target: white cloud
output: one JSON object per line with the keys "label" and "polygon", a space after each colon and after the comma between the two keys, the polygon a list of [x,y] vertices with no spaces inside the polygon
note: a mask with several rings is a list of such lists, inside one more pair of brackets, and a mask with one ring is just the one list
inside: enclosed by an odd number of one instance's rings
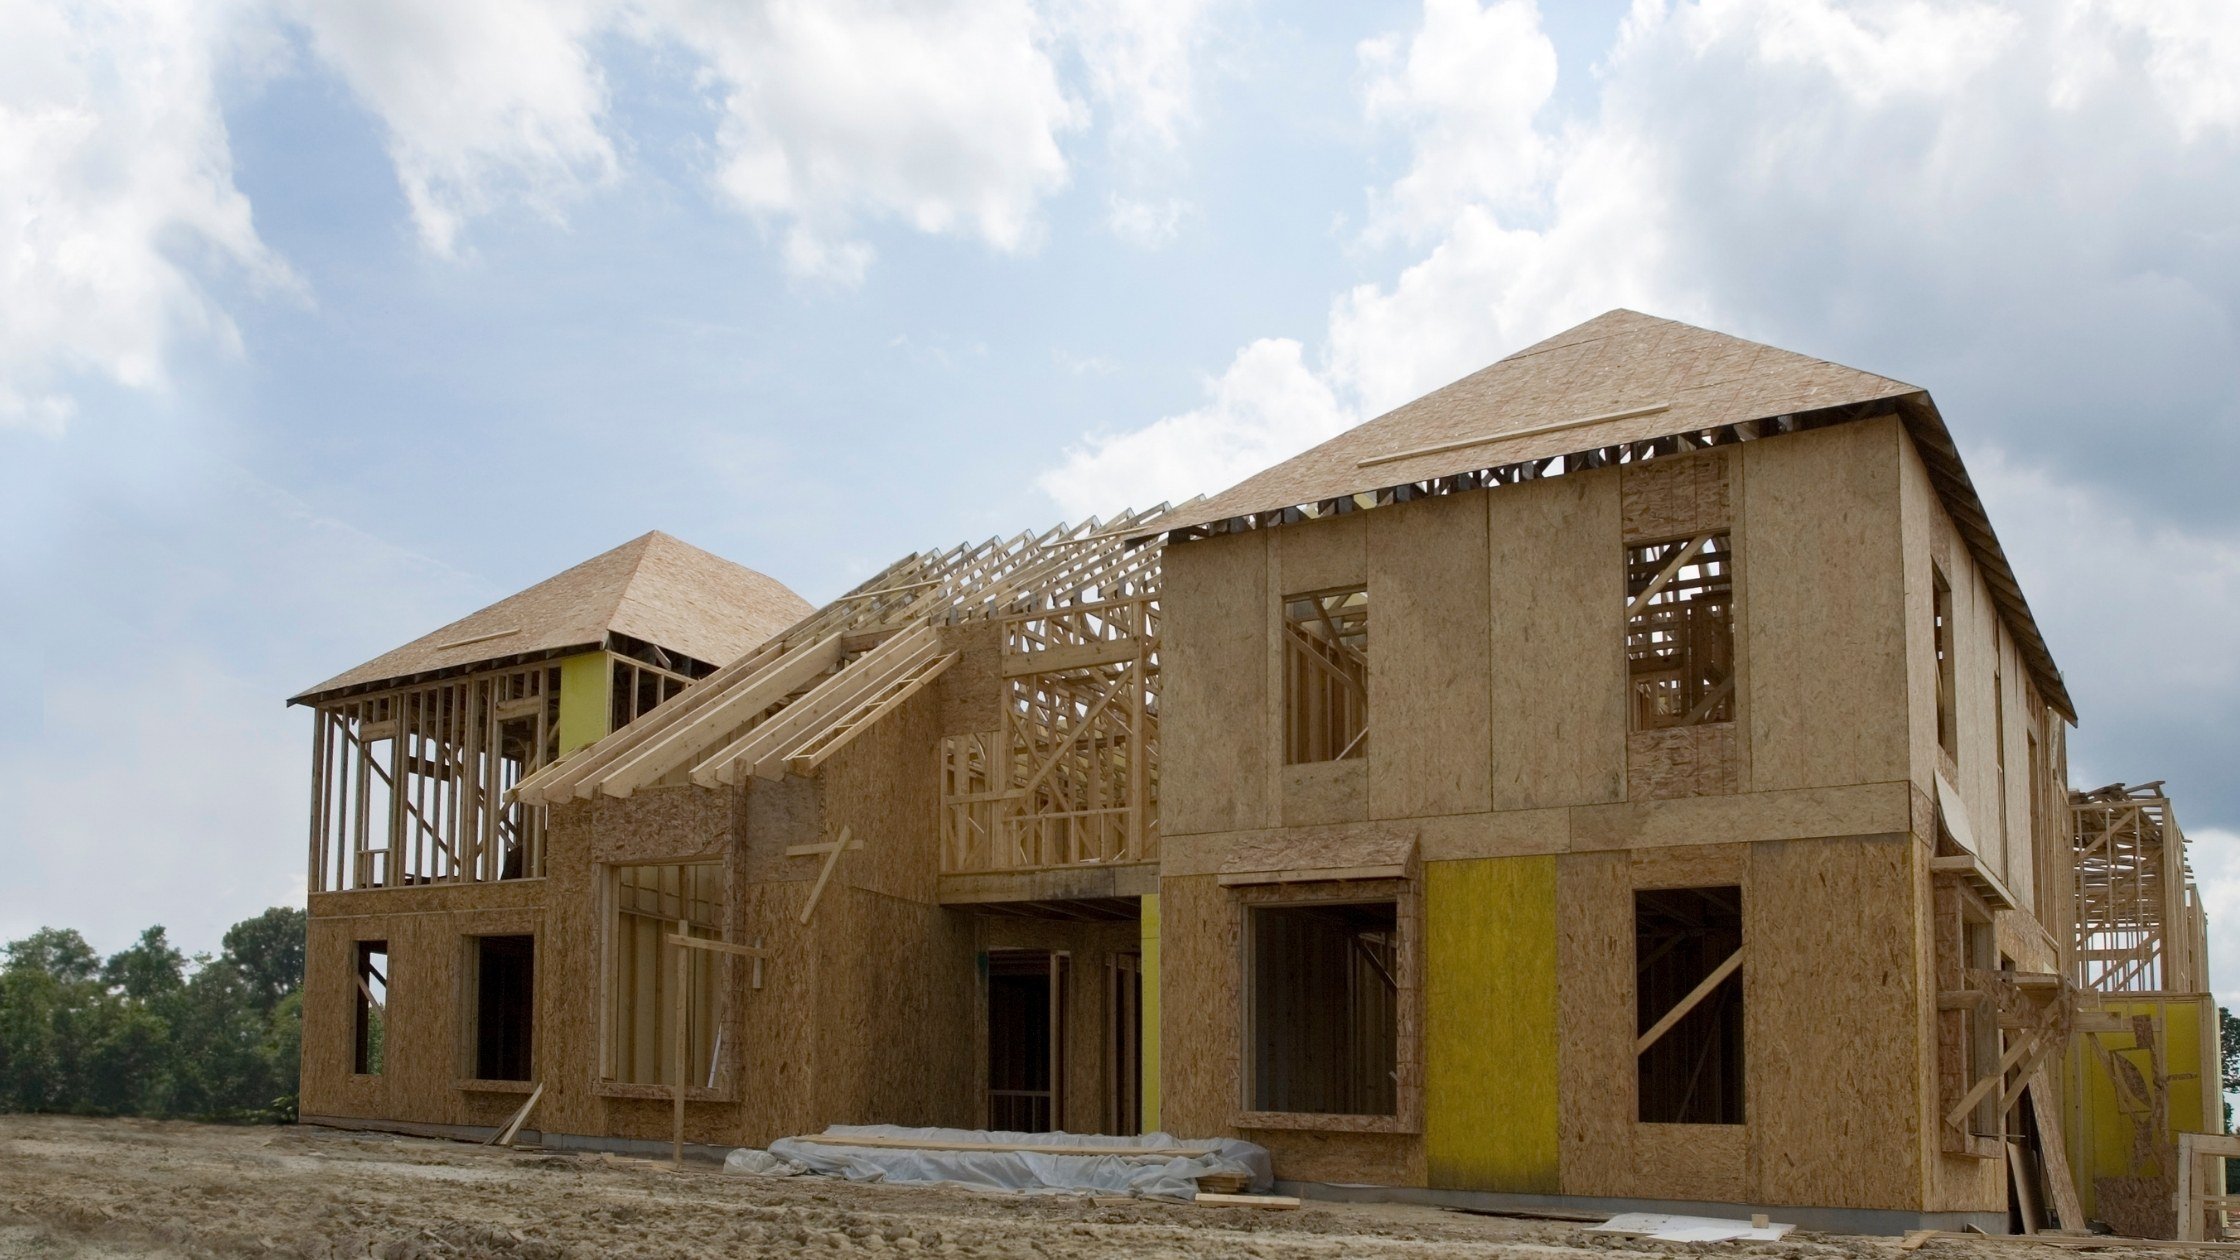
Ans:
{"label": "white cloud", "polygon": [[1107,222],[1113,234],[1124,242],[1139,248],[1154,249],[1171,242],[1179,233],[1182,221],[1191,211],[1189,203],[1179,199],[1151,201],[1131,199],[1115,195],[1112,199]]}
{"label": "white cloud", "polygon": [[389,153],[421,238],[438,255],[452,254],[464,223],[502,200],[516,200],[554,215],[567,197],[614,176],[617,156],[602,127],[607,105],[606,87],[585,43],[614,16],[611,0],[307,0],[278,0],[284,10],[303,24],[318,57],[335,70],[386,130]]}
{"label": "white cloud", "polygon": [[158,0],[53,5],[36,0],[0,1],[0,165],[0,426],[59,432],[74,411],[73,390],[83,379],[103,380],[135,389],[161,389],[168,381],[167,357],[183,341],[200,340],[229,351],[239,344],[234,324],[203,289],[202,276],[228,266],[269,288],[291,288],[294,279],[258,236],[248,202],[233,185],[230,145],[213,89],[213,66],[238,28],[240,8],[232,4]]}
{"label": "white cloud", "polygon": [[1215,6],[1212,0],[1055,0],[1051,7],[1052,22],[1072,45],[1083,63],[1089,93],[1110,114],[1109,128],[1116,146],[1166,151],[1177,145],[1194,118],[1198,53]]}
{"label": "white cloud", "polygon": [[1038,205],[1069,178],[1060,137],[1087,124],[1086,111],[1063,90],[1048,49],[1051,32],[1023,0],[894,7],[865,0],[782,0],[752,9],[700,0],[650,0],[646,12],[655,30],[704,58],[719,107],[716,183],[738,207],[784,230],[786,263],[797,274],[848,283],[860,281],[871,250],[856,234],[867,221],[895,220],[924,233],[972,236],[1003,252],[1020,252],[1036,244]]}
{"label": "white cloud", "polygon": [[1322,378],[1306,366],[1298,341],[1265,338],[1242,348],[1221,378],[1207,382],[1208,402],[1198,409],[1163,419],[1145,429],[1091,440],[1068,451],[1062,465],[1039,476],[1037,484],[1071,520],[1211,492],[1339,432],[1354,422]]}
{"label": "white cloud", "polygon": [[1540,192],[1553,141],[1535,126],[1535,118],[1554,90],[1557,74],[1556,50],[1541,30],[1533,0],[1502,0],[1482,8],[1473,0],[1425,0],[1422,25],[1404,44],[1391,34],[1363,42],[1359,55],[1367,72],[1366,103],[1370,119],[1409,131],[1413,150],[1410,168],[1388,189],[1376,195],[1382,229],[1408,235],[1441,229],[1463,207],[1530,205]]}
{"label": "white cloud", "polygon": [[[1366,114],[1405,147],[1401,173],[1369,195],[1368,244],[1415,243],[1398,273],[1336,294],[1316,360],[1340,403],[1367,416],[1433,389],[1535,339],[1613,306],[1631,306],[1824,353],[1931,383],[1964,432],[1987,433],[2073,478],[2127,480],[2154,501],[2240,517],[2213,467],[2240,456],[2240,243],[2229,208],[2240,203],[2240,105],[2227,99],[2236,10],[2230,5],[2121,5],[2109,0],[2023,5],[1737,0],[1636,4],[1600,67],[1599,99],[1581,122],[1546,117],[1554,57],[1529,3],[1426,0],[1416,26],[1362,44]],[[2111,450],[2111,417],[2132,422]]]}

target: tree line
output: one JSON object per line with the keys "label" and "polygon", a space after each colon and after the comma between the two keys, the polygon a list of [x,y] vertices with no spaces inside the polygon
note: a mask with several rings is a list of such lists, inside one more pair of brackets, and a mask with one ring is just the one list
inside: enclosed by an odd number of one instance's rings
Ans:
{"label": "tree line", "polygon": [[277,907],[230,927],[217,954],[186,955],[171,945],[162,926],[148,928],[133,944],[104,960],[76,930],[44,928],[0,948],[0,1111],[176,1117],[237,1121],[293,1121],[297,1094],[306,917],[301,909]]}

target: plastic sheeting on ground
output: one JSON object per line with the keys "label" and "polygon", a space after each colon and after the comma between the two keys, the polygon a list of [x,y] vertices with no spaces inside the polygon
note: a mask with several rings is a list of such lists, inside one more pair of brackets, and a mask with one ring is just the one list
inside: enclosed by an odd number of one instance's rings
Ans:
{"label": "plastic sheeting on ground", "polygon": [[[872,1125],[831,1127],[818,1143],[790,1137],[772,1143],[767,1153],[735,1150],[725,1162],[729,1170],[766,1175],[789,1175],[802,1170],[854,1180],[910,1184],[943,1184],[1026,1193],[1118,1194],[1183,1199],[1195,1197],[1197,1177],[1222,1174],[1247,1177],[1249,1188],[1261,1192],[1273,1186],[1272,1165],[1264,1147],[1227,1139],[1179,1140],[1165,1133],[1129,1136],[1010,1132]],[[990,1149],[931,1149],[919,1146],[830,1144],[829,1138],[877,1138],[883,1143],[916,1142],[945,1146],[984,1146]],[[1055,1154],[1000,1147],[1053,1146],[1131,1152],[1111,1154]],[[1177,1154],[1134,1153],[1171,1148]]]}
{"label": "plastic sheeting on ground", "polygon": [[1793,1224],[1777,1223],[1761,1227],[1749,1221],[1649,1213],[1631,1213],[1614,1216],[1606,1223],[1587,1227],[1590,1232],[1607,1232],[1674,1241],[1699,1242],[1738,1240],[1772,1241],[1781,1239],[1795,1228]]}

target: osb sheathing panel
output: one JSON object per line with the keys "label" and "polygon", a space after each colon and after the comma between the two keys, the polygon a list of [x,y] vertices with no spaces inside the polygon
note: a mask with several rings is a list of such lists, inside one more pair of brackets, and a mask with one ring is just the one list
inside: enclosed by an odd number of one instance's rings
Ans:
{"label": "osb sheathing panel", "polygon": [[[1489,614],[1488,500],[1496,496],[1481,493],[1437,497],[1367,514],[1370,567],[1368,760],[1370,817],[1396,818],[1490,809],[1490,659],[1486,638]],[[1284,554],[1289,567],[1292,543],[1286,541]]]}
{"label": "osb sheathing panel", "polygon": [[1478,651],[1501,663],[1490,678],[1491,807],[1504,810],[1622,800],[1625,789],[1624,565],[1619,529],[1619,474],[1615,468],[1503,487],[1482,497],[1489,515],[1491,633]]}
{"label": "osb sheathing panel", "polygon": [[957,1125],[972,1121],[974,969],[971,924],[966,916],[931,905],[846,887],[830,889],[817,910],[815,928],[817,1042],[813,1062],[820,1123],[894,1123],[908,1125]]}
{"label": "osb sheathing panel", "polygon": [[1228,1123],[1241,1100],[1239,1077],[1240,1014],[1237,984],[1240,922],[1232,899],[1211,875],[1161,879],[1160,1055],[1163,1071],[1160,1120],[1169,1132],[1199,1136],[1235,1136]]}
{"label": "osb sheathing panel", "polygon": [[[1545,809],[1437,816],[1406,820],[1405,827],[1420,839],[1422,860],[1435,861],[1693,845],[1710,836],[1729,842],[1844,836],[1909,830],[1914,792],[1903,781],[1842,787]],[[1169,876],[1221,873],[1235,851],[1281,849],[1299,836],[1297,829],[1267,829],[1195,836],[1167,845],[1160,870]],[[1330,830],[1382,834],[1399,823],[1341,824]]]}
{"label": "osb sheathing panel", "polygon": [[[832,839],[845,827],[864,844],[863,850],[844,853],[835,869],[835,882],[929,905],[936,900],[939,801],[938,752],[940,698],[923,690],[837,753],[821,770],[825,823]],[[796,860],[813,880],[823,857]]]}
{"label": "osb sheathing panel", "polygon": [[[1107,1132],[1106,1103],[1115,1066],[1107,1022],[1111,991],[1111,959],[1116,955],[1141,954],[1143,947],[1137,922],[1073,923],[989,915],[974,917],[973,930],[979,953],[1006,948],[1065,952],[1068,970],[1063,1049],[1065,1084],[1058,1127],[1074,1132]],[[986,1121],[985,1071],[986,989],[977,979],[972,992],[973,1070],[966,1074],[973,1086],[973,1128]]]}
{"label": "osb sheathing panel", "polygon": [[1903,572],[1898,504],[1900,420],[1891,417],[1797,434],[1743,446],[1744,502],[1737,566],[1748,654],[1741,676],[1745,693],[1745,787],[1755,790],[1891,781],[1907,777],[1907,675],[1903,640],[1894,630],[1903,614]]}
{"label": "osb sheathing panel", "polygon": [[1923,988],[1917,960],[1913,847],[1909,836],[1899,835],[1752,845],[1744,894],[1747,1105],[1758,1159],[1758,1199],[1769,1203],[1895,1209],[1920,1206],[1917,1022]]}
{"label": "osb sheathing panel", "polygon": [[1628,799],[1635,801],[1732,794],[1739,789],[1739,765],[1735,722],[1730,722],[1631,732],[1627,741]]}
{"label": "osb sheathing panel", "polygon": [[[1568,855],[1557,862],[1557,924],[1561,1180],[1564,1193],[1893,1209],[1919,1208],[1916,1092],[1917,1010],[1911,876],[1906,838],[1893,836]],[[1745,1125],[1711,1127],[1643,1125],[1637,1122],[1632,894],[1637,888],[1740,884],[1745,916]]]}
{"label": "osb sheathing panel", "polygon": [[1375,568],[1367,550],[1370,514],[1350,514],[1326,520],[1306,522],[1287,528],[1281,547],[1276,595],[1289,596],[1367,584],[1373,570],[1380,581],[1385,575]]}
{"label": "osb sheathing panel", "polygon": [[[1933,624],[1933,570],[1941,566],[1953,588],[1956,732],[1959,756],[1950,769],[1982,858],[2026,905],[2037,899],[2036,846],[2033,842],[2028,743],[2034,715],[2026,699],[2034,694],[2010,633],[1999,616],[1983,575],[1930,484],[1926,468],[1909,438],[1901,444],[1900,484],[1906,566],[1905,603],[1911,778],[1932,794],[1934,774],[1948,761],[1937,745],[1936,667]],[[1994,703],[2005,705],[2005,786],[2002,800],[1999,749],[2000,722]],[[2065,827],[2050,849],[2064,853],[2067,839]],[[2062,723],[2039,706],[2037,716],[2056,727]],[[2041,746],[2051,769],[2055,750]]]}
{"label": "osb sheathing panel", "polygon": [[1576,850],[1643,848],[1701,843],[1707,836],[1729,841],[1828,837],[1904,830],[1909,826],[1911,794],[1905,782],[1892,782],[1844,787],[1753,793],[1732,797],[1706,797],[1581,807],[1568,811],[1569,847]]}
{"label": "osb sheathing panel", "polygon": [[1265,827],[1277,823],[1273,770],[1282,745],[1268,741],[1271,634],[1267,547],[1270,531],[1208,539],[1168,548],[1163,556],[1162,738],[1168,753],[1161,765],[1161,829],[1164,836]]}
{"label": "osb sheathing panel", "polygon": [[1284,827],[1305,827],[1364,821],[1368,815],[1368,781],[1373,763],[1369,758],[1358,757],[1340,761],[1284,766],[1281,772],[1281,807]]}
{"label": "osb sheathing panel", "polygon": [[1627,543],[1669,540],[1726,528],[1734,521],[1733,469],[1736,459],[1735,448],[1724,447],[1677,457],[1661,457],[1650,461],[1624,465],[1621,478],[1621,531]]}
{"label": "osb sheathing panel", "polygon": [[[304,1113],[440,1124],[489,1124],[499,1122],[521,1104],[519,1095],[503,1091],[461,1090],[457,1085],[469,1075],[468,1019],[462,986],[470,935],[541,935],[542,913],[531,908],[325,917],[312,922],[307,942],[301,1106]],[[388,947],[384,1069],[379,1075],[354,1076],[357,941],[386,940]],[[550,1041],[541,1027],[535,1052],[541,1072]]]}
{"label": "osb sheathing panel", "polygon": [[1559,1155],[1561,1191],[1570,1195],[1625,1196],[1634,1194],[1636,1082],[1632,1045],[1636,1032],[1631,900],[1633,884],[1626,853],[1617,852],[1568,855],[1557,861],[1558,1075]]}
{"label": "osb sheathing panel", "polygon": [[1001,658],[1002,628],[993,621],[977,620],[960,625],[936,627],[942,652],[957,652],[959,659],[945,671],[935,684],[940,696],[939,734],[945,735],[978,733],[996,729],[1002,691]]}

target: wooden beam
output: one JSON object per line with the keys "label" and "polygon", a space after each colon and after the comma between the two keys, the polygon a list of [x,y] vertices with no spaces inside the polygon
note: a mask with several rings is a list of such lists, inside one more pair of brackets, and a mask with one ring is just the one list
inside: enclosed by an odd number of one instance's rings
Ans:
{"label": "wooden beam", "polygon": [[1629,619],[1635,616],[1709,543],[1714,534],[1706,533],[1693,538],[1682,550],[1669,561],[1642,591],[1628,602],[1625,615]]}
{"label": "wooden beam", "polygon": [[1002,668],[1003,677],[1010,678],[1061,672],[1101,665],[1132,662],[1145,650],[1158,650],[1156,640],[1146,643],[1130,637],[1107,641],[1050,648],[1039,651],[1005,655]]}
{"label": "wooden beam", "polygon": [[694,758],[720,737],[753,719],[803,685],[839,664],[841,636],[833,635],[789,653],[741,683],[736,689],[702,707],[698,714],[649,742],[585,784],[612,796],[624,796]]}
{"label": "wooden beam", "polygon": [[504,1147],[510,1147],[526,1120],[533,1110],[544,1092],[544,1084],[539,1081],[526,1101],[514,1114],[506,1125],[487,1143]]}
{"label": "wooden beam", "polygon": [[1743,950],[1738,948],[1651,1027],[1638,1038],[1635,1047],[1637,1057],[1648,1050],[1740,967],[1743,960]]}
{"label": "wooden beam", "polygon": [[799,921],[804,925],[809,923],[835,869],[839,856],[851,846],[851,833],[849,825],[844,825],[836,841],[832,843],[823,866],[799,917]]}

